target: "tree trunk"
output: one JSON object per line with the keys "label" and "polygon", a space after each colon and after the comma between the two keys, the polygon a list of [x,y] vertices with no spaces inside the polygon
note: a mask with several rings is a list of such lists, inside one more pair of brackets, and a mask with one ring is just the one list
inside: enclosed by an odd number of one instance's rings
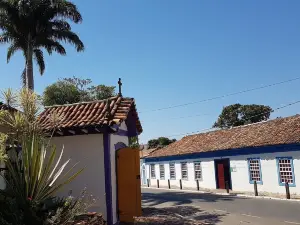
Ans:
{"label": "tree trunk", "polygon": [[27,54],[26,65],[26,87],[29,89],[34,90],[34,86],[33,71],[33,48],[31,39],[31,35],[29,33],[28,38]]}

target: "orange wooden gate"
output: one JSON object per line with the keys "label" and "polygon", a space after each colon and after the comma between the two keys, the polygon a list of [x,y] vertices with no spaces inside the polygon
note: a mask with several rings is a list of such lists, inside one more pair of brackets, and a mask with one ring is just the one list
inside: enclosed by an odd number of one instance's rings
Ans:
{"label": "orange wooden gate", "polygon": [[140,165],[139,150],[130,148],[124,148],[117,151],[117,176],[118,206],[119,220],[122,222],[133,222],[134,216],[141,216],[142,212],[141,203],[141,192],[140,169]]}

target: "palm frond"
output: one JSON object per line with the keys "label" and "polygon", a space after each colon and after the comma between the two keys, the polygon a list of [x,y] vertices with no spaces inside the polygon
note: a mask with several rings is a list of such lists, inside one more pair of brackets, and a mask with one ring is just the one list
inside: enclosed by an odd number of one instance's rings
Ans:
{"label": "palm frond", "polygon": [[48,39],[46,40],[44,40],[43,43],[40,44],[40,46],[45,48],[49,54],[52,54],[53,50],[54,51],[60,54],[61,55],[66,55],[66,51],[65,49],[59,42]]}
{"label": "palm frond", "polygon": [[39,66],[39,70],[41,75],[44,73],[45,69],[45,64],[44,60],[43,51],[39,49],[34,49],[34,56],[38,66]]}
{"label": "palm frond", "polygon": [[71,31],[65,31],[57,30],[53,30],[52,32],[54,37],[58,40],[61,40],[69,43],[74,45],[75,46],[77,51],[83,51],[84,49],[84,45],[82,41],[80,39],[78,35]]}
{"label": "palm frond", "polygon": [[68,19],[75,23],[78,23],[82,21],[82,17],[80,13],[77,8],[77,6],[69,1],[63,0],[56,0],[54,4],[53,3],[53,8],[55,13],[55,17],[60,17]]}
{"label": "palm frond", "polygon": [[63,20],[55,20],[51,22],[51,26],[55,29],[61,30],[65,30],[70,31],[71,29],[71,27],[69,23]]}
{"label": "palm frond", "polygon": [[7,64],[10,60],[10,59],[15,52],[20,49],[19,46],[18,46],[14,43],[12,44],[8,47],[7,54]]}

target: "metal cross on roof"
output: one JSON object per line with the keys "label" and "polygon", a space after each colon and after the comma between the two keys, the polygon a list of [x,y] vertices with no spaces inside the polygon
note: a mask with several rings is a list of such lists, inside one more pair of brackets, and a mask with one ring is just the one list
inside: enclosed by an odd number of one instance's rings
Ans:
{"label": "metal cross on roof", "polygon": [[119,88],[119,95],[122,96],[122,88],[121,90],[122,86],[121,78],[120,77],[118,82]]}

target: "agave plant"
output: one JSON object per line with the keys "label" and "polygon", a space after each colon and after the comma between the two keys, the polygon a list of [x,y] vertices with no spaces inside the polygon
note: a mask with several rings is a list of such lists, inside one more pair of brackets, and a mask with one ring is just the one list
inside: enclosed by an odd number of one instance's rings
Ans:
{"label": "agave plant", "polygon": [[[63,152],[63,148],[57,160],[55,160],[57,152],[56,147],[50,144],[51,137],[47,137],[40,128],[36,118],[39,110],[38,103],[38,96],[28,89],[20,90],[18,97],[18,106],[21,111],[13,110],[0,112],[0,125],[7,127],[7,134],[0,135],[1,146],[0,159],[5,162],[7,169],[6,183],[8,188],[15,198],[21,203],[30,203],[39,204],[50,198],[65,185],[72,181],[76,176],[82,172],[82,169],[76,172],[72,172],[77,164],[73,165],[68,171],[64,172],[66,166],[70,163],[70,159],[65,162],[61,163]],[[8,142],[11,149],[6,155],[5,148]],[[21,152],[17,151],[19,146],[21,146]],[[12,96],[10,93],[3,96]]]}
{"label": "agave plant", "polygon": [[[15,161],[14,157],[12,158],[8,157],[5,162],[11,179],[6,179],[7,184],[16,197],[17,195],[20,200],[29,201],[35,203],[40,203],[54,196],[55,193],[66,184],[72,181],[82,170],[79,171],[72,174],[71,173],[76,164],[65,173],[63,173],[65,168],[70,161],[70,159],[63,163],[59,166],[63,153],[63,148],[57,161],[55,163],[56,150],[55,146],[48,146],[39,137],[33,134],[32,136],[29,136],[27,140],[22,143],[22,151],[18,154],[22,155]],[[50,154],[47,158],[47,153],[50,148]]]}

